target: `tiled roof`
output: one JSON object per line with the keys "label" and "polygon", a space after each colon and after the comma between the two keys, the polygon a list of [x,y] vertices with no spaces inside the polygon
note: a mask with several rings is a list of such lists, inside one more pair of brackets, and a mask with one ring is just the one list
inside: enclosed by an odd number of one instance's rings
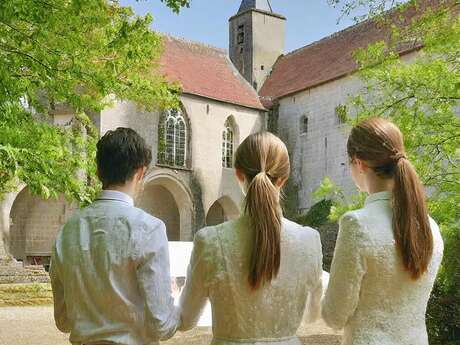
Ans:
{"label": "tiled roof", "polygon": [[[356,71],[358,67],[352,54],[356,49],[366,47],[370,44],[388,38],[388,29],[382,26],[384,21],[367,20],[302,48],[280,57],[275,64],[271,74],[264,84],[259,93],[265,106],[270,107],[273,100],[311,88],[347,75]],[[390,13],[393,23],[402,25],[419,12],[410,7],[402,16],[394,11]],[[406,44],[399,47],[402,54],[421,48],[421,44]]]}
{"label": "tiled roof", "polygon": [[239,73],[233,65],[228,56],[225,50],[168,36],[163,37],[164,51],[160,61],[160,71],[170,82],[177,82],[181,85],[183,93],[196,95],[220,101],[256,109],[265,110],[260,101],[257,93],[250,85]]}

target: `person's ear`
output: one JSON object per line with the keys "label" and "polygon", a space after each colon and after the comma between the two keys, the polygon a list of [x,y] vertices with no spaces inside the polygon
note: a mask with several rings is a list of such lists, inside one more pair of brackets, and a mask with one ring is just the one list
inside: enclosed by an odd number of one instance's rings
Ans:
{"label": "person's ear", "polygon": [[283,179],[281,179],[281,178],[276,181],[276,186],[281,189],[284,186],[288,179],[288,177],[287,177]]}
{"label": "person's ear", "polygon": [[356,165],[360,173],[365,173],[367,172],[369,167],[368,166],[366,162],[358,158],[355,158]]}
{"label": "person's ear", "polygon": [[245,179],[245,174],[239,169],[235,169],[235,174],[238,180],[242,183],[244,183],[246,178]]}
{"label": "person's ear", "polygon": [[145,176],[147,169],[147,167],[143,166],[137,170],[135,174],[135,178],[136,182],[138,182],[142,180]]}

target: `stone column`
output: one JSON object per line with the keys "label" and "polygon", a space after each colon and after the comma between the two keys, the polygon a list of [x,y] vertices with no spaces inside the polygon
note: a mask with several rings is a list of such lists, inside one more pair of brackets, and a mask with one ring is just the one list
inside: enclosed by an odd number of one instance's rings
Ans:
{"label": "stone column", "polygon": [[5,259],[7,255],[6,256],[6,251],[4,247],[3,239],[1,239],[0,244],[0,260]]}
{"label": "stone column", "polygon": [[10,214],[14,201],[24,186],[20,185],[17,192],[12,192],[5,195],[0,198],[0,265],[14,261],[12,257],[8,251],[8,244],[4,242],[9,238],[10,224]]}
{"label": "stone column", "polygon": [[0,203],[0,264],[1,264],[6,261],[7,261],[7,254],[5,246],[4,239],[5,235],[8,230],[7,227],[9,228],[9,215],[6,209],[7,207],[7,200],[6,202],[7,197],[4,198],[6,199],[1,200]]}

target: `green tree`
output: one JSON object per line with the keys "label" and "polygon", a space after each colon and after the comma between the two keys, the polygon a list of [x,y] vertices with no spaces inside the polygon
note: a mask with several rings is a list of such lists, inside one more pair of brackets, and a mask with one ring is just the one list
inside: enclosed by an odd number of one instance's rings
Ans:
{"label": "green tree", "polygon": [[[347,117],[350,124],[372,116],[382,116],[391,118],[403,131],[409,155],[431,196],[430,200],[431,210],[439,215],[438,219],[441,223],[451,227],[458,223],[457,213],[454,206],[459,204],[460,192],[459,148],[460,144],[460,119],[458,111],[460,104],[460,21],[458,5],[440,2],[444,4],[434,9],[426,8],[422,16],[415,18],[409,25],[401,27],[393,26],[387,41],[379,41],[354,53],[360,67],[358,74],[365,86],[363,92],[351,98],[347,106],[340,107]],[[343,3],[342,11],[346,14],[364,5],[375,15],[375,11],[383,8],[391,1],[379,0],[356,0]],[[423,45],[408,63],[399,54],[401,43],[418,46],[423,41]],[[399,6],[402,14],[408,6],[417,6],[416,0]],[[387,18],[381,17],[383,21]]]}
{"label": "green tree", "polygon": [[[381,116],[391,118],[401,129],[405,137],[405,143],[408,153],[428,191],[430,213],[440,225],[445,243],[445,255],[442,268],[430,301],[427,317],[431,344],[460,344],[460,260],[458,253],[460,246],[460,214],[457,209],[460,204],[460,60],[460,1],[416,1],[402,2],[383,0],[331,0],[333,4],[342,8],[342,15],[350,15],[357,12],[364,13],[358,20],[367,19],[381,21],[382,29],[386,27],[389,33],[388,40],[377,42],[354,53],[360,67],[358,73],[364,85],[364,91],[350,99],[349,104],[341,108],[352,124],[370,116]],[[397,25],[394,20],[402,18],[410,6],[416,7],[420,14],[404,25]],[[407,60],[399,54],[403,45],[417,48],[417,53]],[[345,212],[354,205],[334,209]],[[383,11],[393,5],[397,6],[389,13]],[[334,217],[339,217],[342,212],[335,212]]]}
{"label": "green tree", "polygon": [[[95,192],[94,163],[95,143],[98,134],[90,119],[91,115],[109,105],[112,99],[124,99],[131,100],[146,108],[174,106],[178,104],[178,87],[169,84],[155,72],[156,64],[162,51],[162,37],[148,28],[152,20],[150,15],[138,18],[129,7],[120,6],[117,1],[101,0],[10,0],[0,2],[0,196],[15,189],[19,183],[27,184],[32,191],[46,198],[64,192],[68,197],[83,203],[90,201]],[[53,115],[63,109],[76,115],[67,126],[54,126]],[[181,7],[190,5],[188,0],[161,0],[177,14]]]}

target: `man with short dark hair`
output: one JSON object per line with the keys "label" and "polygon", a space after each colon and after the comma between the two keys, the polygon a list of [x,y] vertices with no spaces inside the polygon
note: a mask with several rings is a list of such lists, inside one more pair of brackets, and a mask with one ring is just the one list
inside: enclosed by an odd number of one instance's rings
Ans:
{"label": "man with short dark hair", "polygon": [[53,251],[50,272],[54,301],[55,322],[59,330],[70,333],[70,343],[81,345],[92,345],[113,344],[132,345],[151,344],[170,337],[175,333],[180,318],[171,295],[171,284],[169,266],[168,242],[164,222],[133,206],[133,200],[137,187],[142,184],[144,175],[153,157],[144,140],[133,130],[125,127],[105,133],[97,145],[97,159],[98,175],[103,185],[102,194],[89,206],[76,212],[58,234]]}

